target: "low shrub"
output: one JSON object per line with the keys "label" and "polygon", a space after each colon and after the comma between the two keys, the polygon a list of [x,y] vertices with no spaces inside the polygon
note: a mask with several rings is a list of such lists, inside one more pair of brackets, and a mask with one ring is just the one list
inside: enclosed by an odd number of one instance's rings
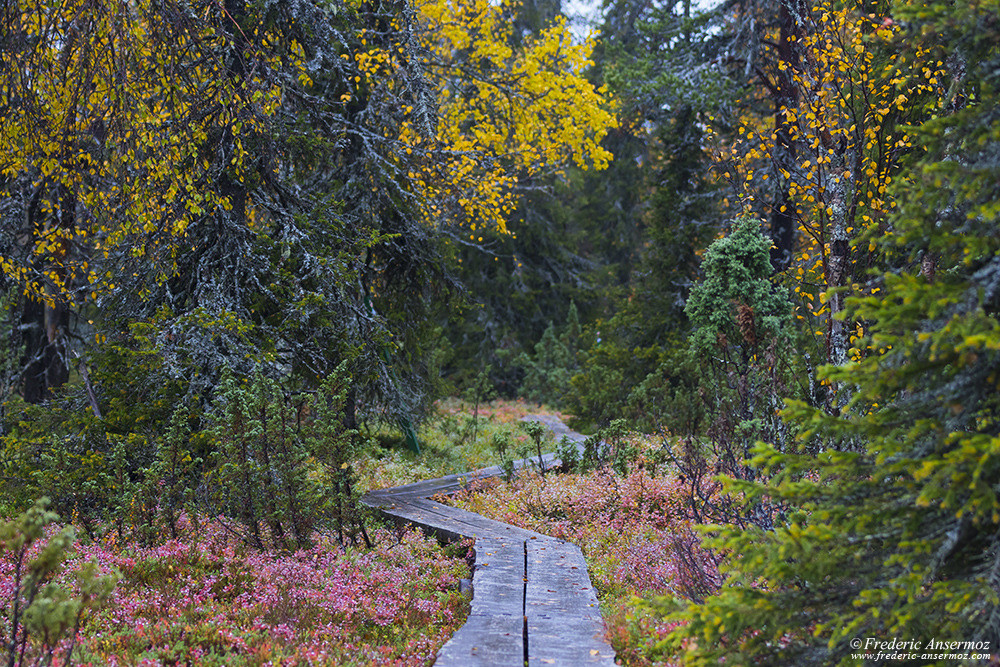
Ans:
{"label": "low shrub", "polygon": [[71,558],[76,536],[74,528],[67,526],[57,531],[52,529],[59,516],[49,510],[49,499],[43,498],[13,520],[0,523],[0,624],[0,652],[8,665],[52,665],[58,654],[63,664],[71,664],[78,634],[88,615],[105,603],[111,595],[118,578],[115,571],[101,573],[96,561],[77,562],[72,578],[63,577],[65,562]]}
{"label": "low shrub", "polygon": [[[458,580],[470,576],[462,548],[454,555],[416,531],[373,530],[371,548],[341,546],[334,536],[313,534],[309,548],[279,554],[251,550],[224,520],[204,520],[196,527],[183,512],[177,520],[178,537],[150,547],[119,541],[115,530],[107,530],[99,540],[79,540],[71,529],[51,525],[34,541],[29,562],[54,563],[53,553],[76,555],[62,559],[62,573],[56,580],[50,569],[31,569],[41,575],[33,605],[56,599],[59,604],[45,603],[44,624],[32,605],[21,615],[31,637],[23,664],[34,664],[52,649],[58,663],[72,647],[74,662],[97,665],[144,664],[252,665],[311,663],[346,665],[428,665],[449,636],[464,622],[469,603],[458,591]],[[17,551],[0,552],[0,582],[7,581],[20,563]],[[120,572],[120,581],[115,589],[86,582],[110,582],[110,571]],[[63,599],[44,591],[55,584],[67,594]],[[40,526],[36,511],[30,525]]]}

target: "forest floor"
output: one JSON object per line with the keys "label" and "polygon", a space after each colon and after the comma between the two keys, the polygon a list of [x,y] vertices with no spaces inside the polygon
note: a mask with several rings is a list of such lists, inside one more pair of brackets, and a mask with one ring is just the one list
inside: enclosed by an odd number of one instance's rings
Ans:
{"label": "forest floor", "polygon": [[[104,572],[118,571],[122,577],[108,602],[86,619],[73,652],[73,663],[95,665],[256,665],[281,664],[376,665],[429,665],[449,637],[464,623],[469,604],[457,584],[468,575],[469,540],[445,547],[415,531],[373,526],[368,532],[374,547],[339,543],[334,535],[317,535],[311,549],[290,553],[261,553],[245,548],[220,519],[183,520],[177,538],[149,546],[109,528],[78,540],[59,580],[74,588],[74,573],[86,561],[96,560]],[[450,502],[487,516],[574,542],[583,549],[608,627],[608,639],[625,665],[649,665],[669,662],[658,642],[669,628],[654,609],[690,593],[715,573],[683,516],[676,477],[654,462],[655,441],[634,437],[636,455],[625,470],[598,469],[583,474],[527,473],[506,482],[498,478],[479,482],[474,490],[454,496]],[[546,411],[526,402],[494,402],[477,407],[450,400],[439,405],[437,415],[420,428],[423,452],[420,456],[387,446],[395,436],[387,431],[370,434],[378,442],[354,463],[360,492],[471,470],[530,454],[533,449],[519,422],[524,415]],[[0,599],[11,599],[14,562],[0,555]]]}
{"label": "forest floor", "polygon": [[[446,549],[414,530],[402,532],[379,528],[370,532],[374,548],[341,545],[319,536],[311,549],[288,554],[261,553],[248,550],[224,530],[222,522],[208,521],[197,527],[182,523],[180,537],[151,548],[117,541],[112,532],[97,540],[79,540],[61,578],[71,588],[74,571],[85,562],[95,558],[105,573],[116,569],[122,577],[108,602],[85,620],[73,654],[73,664],[100,666],[131,665],[270,665],[303,664],[346,665],[430,665],[440,646],[464,623],[468,602],[458,591],[458,580],[469,575],[463,549]],[[0,559],[0,583],[12,582],[12,562]],[[65,641],[56,652],[56,665],[67,648]],[[12,591],[0,589],[0,598],[7,598]]]}

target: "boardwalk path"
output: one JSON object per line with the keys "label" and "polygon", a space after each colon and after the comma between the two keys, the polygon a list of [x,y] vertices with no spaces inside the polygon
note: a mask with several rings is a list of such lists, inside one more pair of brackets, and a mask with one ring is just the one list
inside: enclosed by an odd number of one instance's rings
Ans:
{"label": "boardwalk path", "polygon": [[[468,473],[452,475],[395,488],[371,491],[361,501],[402,523],[412,523],[446,541],[474,537],[475,560],[472,607],[468,621],[438,653],[436,667],[517,667],[540,665],[572,667],[578,665],[614,665],[614,652],[603,639],[604,627],[598,605],[580,549],[573,544],[432,501],[431,495],[454,493],[466,487],[470,479],[502,475],[498,465]],[[553,431],[557,439],[565,436],[580,447],[585,437],[568,429],[559,419],[548,416],[533,416],[524,418],[542,422]],[[546,468],[559,463],[552,453],[542,457]],[[514,463],[519,469],[533,462],[527,459]]]}

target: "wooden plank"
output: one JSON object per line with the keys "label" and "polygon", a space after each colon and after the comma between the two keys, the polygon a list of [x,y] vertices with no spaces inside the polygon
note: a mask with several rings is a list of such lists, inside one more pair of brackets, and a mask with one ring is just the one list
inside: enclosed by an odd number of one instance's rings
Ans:
{"label": "wooden plank", "polygon": [[476,540],[474,548],[475,555],[472,608],[468,621],[439,652],[435,665],[439,667],[493,667],[524,667],[524,618],[523,614],[524,568],[524,541],[511,539],[483,537]]}
{"label": "wooden plank", "polygon": [[[502,476],[505,472],[501,466],[492,466],[467,472],[454,474],[401,486],[370,491],[361,500],[367,504],[376,499],[389,499],[398,500],[404,498],[428,498],[435,495],[451,495],[467,488],[475,480]],[[538,456],[515,460],[513,464],[515,471],[538,468]],[[550,452],[542,455],[542,464],[546,470],[558,466],[559,461],[555,454]]]}
{"label": "wooden plank", "polygon": [[546,613],[549,609],[570,611],[581,614],[589,610],[598,610],[596,594],[592,587],[581,550],[576,545],[560,540],[550,539],[529,542],[526,547],[527,579],[525,602],[528,611],[535,607],[539,613]]}
{"label": "wooden plank", "polygon": [[524,550],[524,540],[502,537],[483,537],[477,539],[474,546],[475,563],[473,579],[486,578],[493,580],[492,572],[502,572],[511,571],[515,573],[518,578],[518,583],[521,584],[525,575]]}
{"label": "wooden plank", "polygon": [[551,539],[546,541],[528,542],[526,547],[527,577],[525,596],[525,611],[527,626],[529,665],[538,664],[574,665],[581,664],[614,665],[614,650],[603,640],[604,626],[597,599],[590,580],[582,553],[577,546],[560,540]]}
{"label": "wooden plank", "polygon": [[441,649],[434,664],[437,667],[524,667],[523,617],[470,615],[467,621]]}
{"label": "wooden plank", "polygon": [[528,666],[554,665],[558,667],[574,667],[578,665],[600,665],[604,667],[611,667],[615,665],[613,649],[603,639],[603,625],[594,628],[586,629],[579,624],[568,625],[566,619],[533,619],[529,617],[527,624],[528,650]]}
{"label": "wooden plank", "polygon": [[476,524],[470,524],[464,521],[462,516],[450,516],[438,512],[419,503],[432,502],[419,499],[415,500],[408,499],[395,502],[378,508],[382,512],[395,520],[398,524],[413,524],[428,532],[434,533],[438,538],[444,541],[455,541],[472,535],[481,528]]}
{"label": "wooden plank", "polygon": [[438,522],[444,527],[461,526],[466,532],[462,534],[467,537],[485,536],[519,540],[535,538],[545,538],[541,534],[488,518],[478,514],[425,499],[417,499],[409,502],[407,507],[422,513],[427,521]]}
{"label": "wooden plank", "polygon": [[514,617],[520,619],[524,616],[523,595],[523,585],[519,579],[515,582],[506,583],[488,582],[473,583],[473,597],[470,613],[484,615],[500,615]]}
{"label": "wooden plank", "polygon": [[472,582],[473,588],[472,613],[486,615],[504,615],[522,618],[524,613],[524,583],[525,579],[524,542],[520,541],[485,538],[476,540],[475,548],[475,564]]}

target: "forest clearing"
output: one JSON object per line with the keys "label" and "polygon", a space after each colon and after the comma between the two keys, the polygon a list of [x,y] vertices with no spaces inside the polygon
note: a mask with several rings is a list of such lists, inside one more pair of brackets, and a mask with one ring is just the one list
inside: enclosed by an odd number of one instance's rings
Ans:
{"label": "forest clearing", "polygon": [[1000,658],[1000,1],[834,0],[607,0],[586,10],[543,0],[12,0],[0,8],[0,663],[14,665],[567,665],[989,665]]}

